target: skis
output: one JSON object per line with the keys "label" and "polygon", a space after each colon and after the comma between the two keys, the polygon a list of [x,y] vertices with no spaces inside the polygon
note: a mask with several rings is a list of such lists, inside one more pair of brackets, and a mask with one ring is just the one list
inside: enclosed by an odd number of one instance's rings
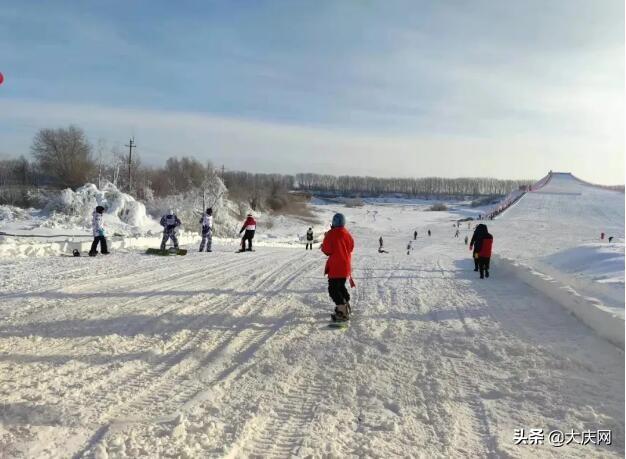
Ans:
{"label": "skis", "polygon": [[170,255],[186,255],[188,250],[184,249],[179,249],[171,248],[163,251],[159,249],[153,248],[149,248],[146,250],[146,254],[153,255],[167,256]]}
{"label": "skis", "polygon": [[252,252],[255,252],[255,250],[239,250],[234,253]]}

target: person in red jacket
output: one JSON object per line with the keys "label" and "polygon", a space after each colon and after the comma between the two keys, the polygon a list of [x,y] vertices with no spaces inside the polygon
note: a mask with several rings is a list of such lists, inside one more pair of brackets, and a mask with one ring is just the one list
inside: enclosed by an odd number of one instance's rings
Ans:
{"label": "person in red jacket", "polygon": [[492,253],[493,237],[488,231],[486,225],[481,225],[484,227],[480,233],[474,235],[475,239],[473,248],[474,256],[478,261],[478,266],[480,273],[480,279],[489,278],[490,258]]}
{"label": "person in red jacket", "polygon": [[351,259],[354,246],[354,240],[348,231],[345,227],[345,218],[343,214],[338,213],[334,215],[332,222],[331,230],[326,233],[321,249],[328,257],[325,268],[325,272],[328,276],[328,291],[331,298],[336,305],[335,314],[331,315],[332,319],[338,321],[345,321],[349,320],[351,310],[349,302],[350,296],[346,287],[346,281],[349,277],[352,285],[354,284],[351,278]]}
{"label": "person in red jacket", "polygon": [[252,239],[254,238],[256,227],[256,222],[251,213],[249,213],[239,233],[240,234],[245,231],[241,241],[241,247],[240,252],[246,251],[245,246],[246,241],[248,241],[248,246],[247,250],[252,252]]}

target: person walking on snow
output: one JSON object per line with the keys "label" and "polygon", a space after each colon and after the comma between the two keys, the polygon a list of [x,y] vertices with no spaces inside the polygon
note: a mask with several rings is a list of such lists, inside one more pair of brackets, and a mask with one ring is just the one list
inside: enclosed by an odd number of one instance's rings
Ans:
{"label": "person walking on snow", "polygon": [[429,228],[428,233],[429,238],[431,235],[431,231]]}
{"label": "person walking on snow", "polygon": [[410,251],[412,250],[412,241],[409,241],[407,247],[407,255],[410,255]]}
{"label": "person walking on snow", "polygon": [[416,240],[418,234],[417,230],[415,230],[413,236],[414,236],[414,240]]}
{"label": "person walking on snow", "polygon": [[351,311],[350,302],[350,295],[346,287],[346,280],[350,279],[351,288],[355,286],[351,276],[351,259],[354,246],[354,241],[351,235],[345,227],[345,218],[343,214],[337,212],[332,219],[331,230],[327,232],[321,247],[323,253],[328,256],[325,268],[325,273],[328,277],[328,291],[331,298],[335,304],[335,313],[331,315],[332,319],[336,321],[345,321],[349,320]]}
{"label": "person walking on snow", "polygon": [[252,251],[252,239],[254,238],[256,227],[256,222],[251,213],[248,213],[247,217],[243,224],[241,230],[240,228],[239,234],[245,231],[241,241],[241,248],[239,252],[243,252],[246,251],[245,245],[248,240],[248,246],[247,251]]}
{"label": "person walking on snow", "polygon": [[98,244],[100,244],[101,253],[105,255],[109,253],[107,247],[107,243],[105,235],[105,231],[103,223],[103,217],[104,207],[99,205],[95,209],[92,215],[92,229],[94,237],[89,254],[89,256],[96,256]]}
{"label": "person walking on snow", "polygon": [[173,209],[170,209],[166,215],[163,215],[160,221],[161,226],[164,228],[162,242],[161,241],[160,251],[165,251],[166,244],[171,237],[172,241],[176,250],[178,250],[179,245],[176,233],[178,227],[182,224],[180,220],[176,215]]}
{"label": "person walking on snow", "polygon": [[459,230],[457,229],[454,236],[456,238],[460,237],[459,236]]}
{"label": "person walking on snow", "polygon": [[480,278],[489,278],[490,259],[492,252],[493,240],[493,236],[489,233],[486,225],[482,225],[483,228],[477,237],[474,243],[474,250],[477,257],[480,274]]}
{"label": "person walking on snow", "polygon": [[309,227],[306,234],[306,238],[307,244],[306,242],[305,250],[310,249],[311,251],[313,247],[314,235],[312,228],[313,227]]}
{"label": "person walking on snow", "polygon": [[468,236],[466,235],[464,239],[464,242],[466,246],[468,243]]}
{"label": "person walking on snow", "polygon": [[472,250],[472,257],[474,261],[474,271],[478,273],[478,250],[475,250],[474,247],[478,237],[483,230],[484,224],[478,224],[475,229],[469,245],[469,249]]}
{"label": "person walking on snow", "polygon": [[199,253],[203,251],[206,243],[206,252],[212,252],[212,235],[213,223],[212,208],[207,208],[206,212],[200,220],[200,224],[202,225],[202,238],[199,250]]}
{"label": "person walking on snow", "polygon": [[479,256],[480,248],[479,241],[482,239],[483,235],[487,233],[487,226],[484,224],[478,224],[475,229],[469,245],[469,249],[472,250],[472,255],[474,262],[474,271],[477,272],[479,271]]}

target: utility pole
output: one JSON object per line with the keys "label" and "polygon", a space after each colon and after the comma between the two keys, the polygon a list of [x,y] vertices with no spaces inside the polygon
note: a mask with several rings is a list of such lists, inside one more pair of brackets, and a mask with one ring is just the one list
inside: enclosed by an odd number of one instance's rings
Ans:
{"label": "utility pole", "polygon": [[129,144],[125,145],[125,146],[129,147],[128,171],[128,191],[131,192],[132,188],[131,166],[132,162],[132,149],[137,147],[135,143],[134,142],[134,137],[129,139]]}

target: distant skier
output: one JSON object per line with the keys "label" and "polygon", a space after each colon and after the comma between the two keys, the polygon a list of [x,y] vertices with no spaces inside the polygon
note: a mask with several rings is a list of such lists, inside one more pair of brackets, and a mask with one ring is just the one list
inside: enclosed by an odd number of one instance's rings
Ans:
{"label": "distant skier", "polygon": [[166,215],[163,215],[160,221],[160,225],[164,228],[162,240],[160,248],[161,251],[165,251],[166,244],[170,238],[173,242],[175,250],[178,250],[179,246],[177,237],[176,233],[178,227],[182,224],[180,220],[176,215],[173,209],[169,209]]}
{"label": "distant skier", "polygon": [[379,244],[378,253],[389,253],[388,251],[384,250],[383,245],[383,240],[382,235],[379,239]]}
{"label": "distant skier", "polygon": [[247,240],[248,246],[247,251],[252,251],[252,241],[254,237],[256,228],[256,222],[251,213],[248,213],[247,217],[243,224],[241,230],[240,228],[239,234],[245,231],[241,241],[241,248],[239,252],[243,252],[246,251],[245,245]]}
{"label": "distant skier", "polygon": [[203,251],[206,243],[206,252],[212,252],[212,237],[213,223],[212,208],[207,208],[205,213],[200,220],[200,224],[202,225],[202,238],[199,250],[199,253]]}
{"label": "distant skier", "polygon": [[98,242],[100,245],[101,253],[105,255],[109,253],[107,247],[107,243],[105,235],[105,231],[103,223],[103,214],[104,210],[105,210],[103,206],[98,205],[92,215],[92,228],[94,239],[92,243],[90,251],[88,256],[96,256],[97,252]]}
{"label": "distant skier", "polygon": [[460,237],[459,236],[459,230],[457,229],[454,236],[456,238]]}
{"label": "distant skier", "polygon": [[314,235],[312,228],[313,227],[309,227],[306,234],[306,238],[307,244],[306,242],[305,250],[310,249],[311,251],[313,247]]}
{"label": "distant skier", "polygon": [[431,231],[429,228],[428,233],[429,238],[431,235]]}
{"label": "distant skier", "polygon": [[412,250],[412,241],[409,241],[407,247],[407,255],[410,255],[410,251]]}
{"label": "distant skier", "polygon": [[611,235],[608,239],[608,242],[611,243],[612,243],[612,241],[614,237],[612,236]]}
{"label": "distant skier", "polygon": [[325,273],[328,277],[328,291],[331,298],[335,304],[335,313],[331,315],[332,319],[336,321],[345,321],[349,320],[351,309],[349,302],[350,296],[345,284],[347,279],[350,278],[350,286],[354,286],[351,275],[351,258],[354,247],[354,240],[348,231],[345,227],[345,218],[343,214],[337,213],[332,220],[331,230],[325,236],[321,249],[328,257],[325,267]]}
{"label": "distant skier", "polygon": [[418,233],[416,229],[413,234],[414,239],[415,241],[418,235]]}
{"label": "distant skier", "polygon": [[464,242],[466,246],[468,243],[468,236],[466,235],[464,239]]}

